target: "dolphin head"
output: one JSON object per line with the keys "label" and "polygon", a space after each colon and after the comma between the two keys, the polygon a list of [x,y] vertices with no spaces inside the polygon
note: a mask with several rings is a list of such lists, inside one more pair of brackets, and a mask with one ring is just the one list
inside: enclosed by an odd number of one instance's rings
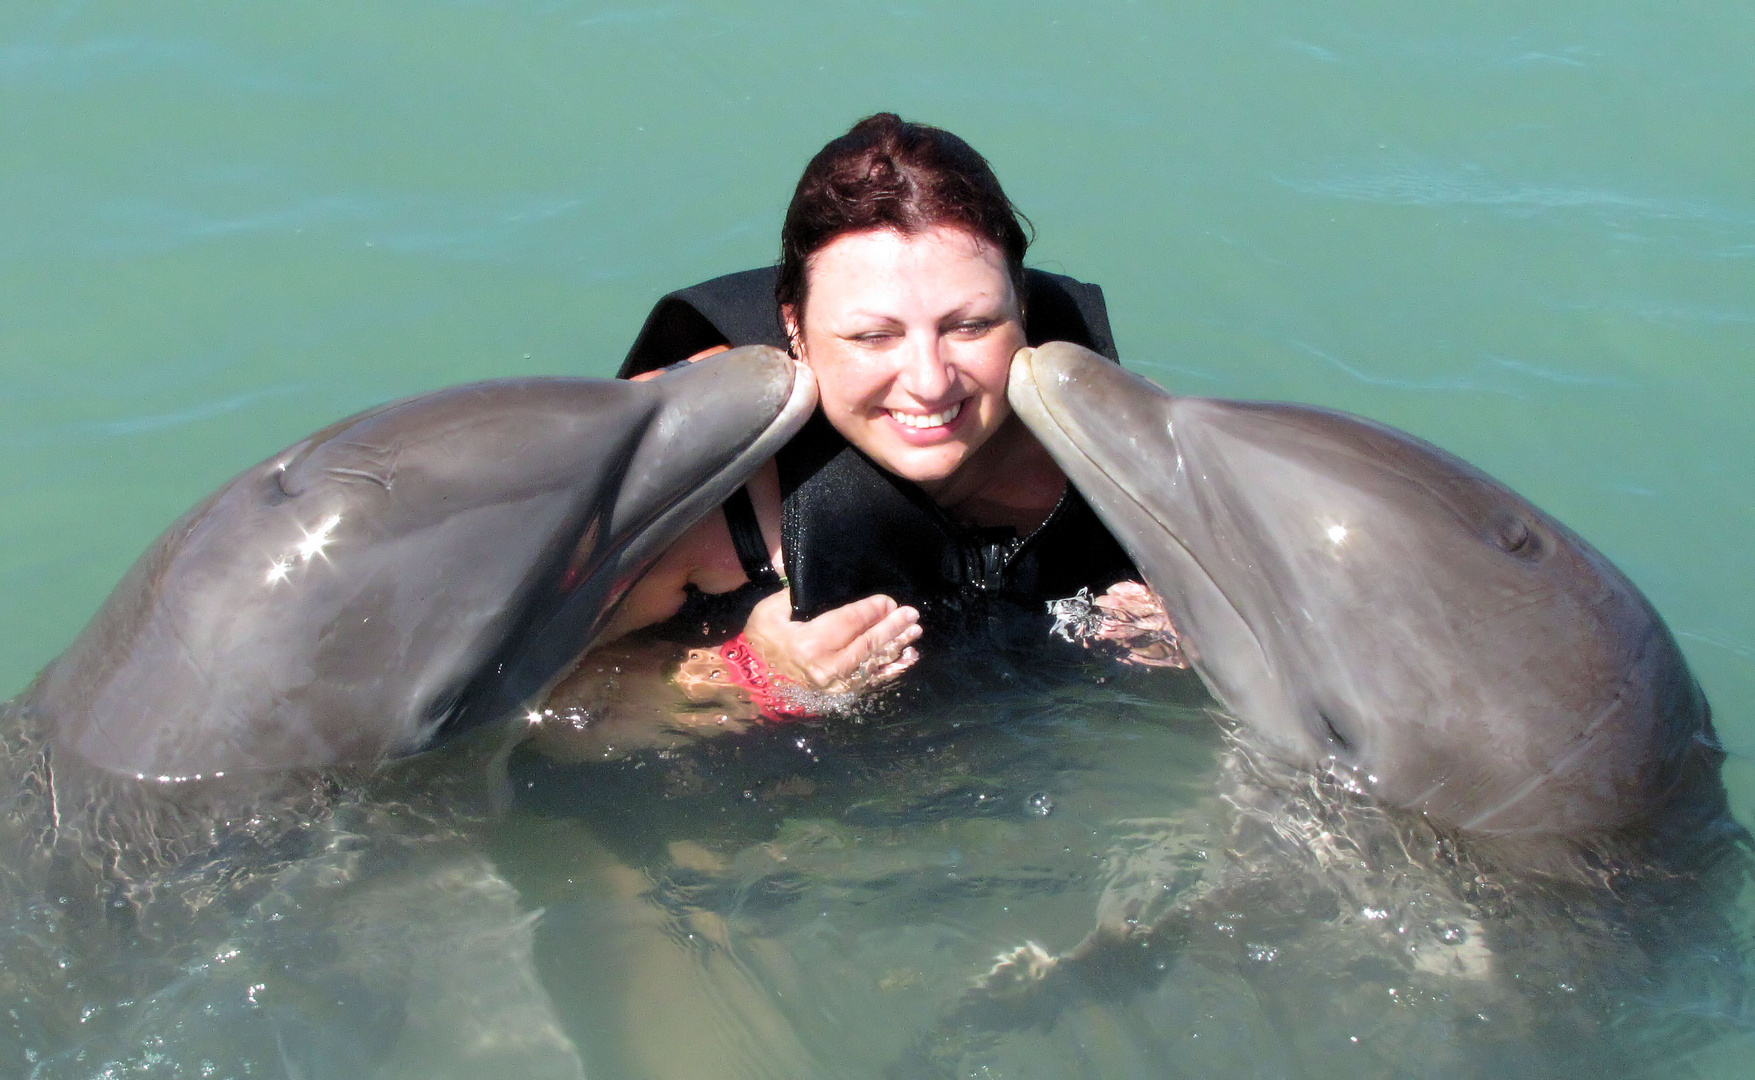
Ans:
{"label": "dolphin head", "polygon": [[502,717],[550,685],[600,635],[625,591],[680,534],[734,490],[804,422],[816,404],[814,382],[777,349],[749,346],[649,382],[556,378],[515,379],[462,386],[393,403],[335,424],[238,476],[178,521],[145,553],[73,646],[47,669],[30,692],[56,725],[57,744],[104,769],[150,777],[185,777],[229,770],[363,761],[418,750],[436,734]]}
{"label": "dolphin head", "polygon": [[1420,811],[1464,831],[1493,834],[1579,833],[1627,826],[1661,804],[1711,748],[1707,705],[1666,627],[1639,591],[1599,553],[1540,510],[1461,460],[1406,434],[1356,417],[1310,407],[1177,397],[1077,346],[1053,343],[1021,353],[1011,369],[1010,401],[1129,552],[1164,602],[1208,688],[1255,742],[1293,764],[1336,771],[1386,803]]}

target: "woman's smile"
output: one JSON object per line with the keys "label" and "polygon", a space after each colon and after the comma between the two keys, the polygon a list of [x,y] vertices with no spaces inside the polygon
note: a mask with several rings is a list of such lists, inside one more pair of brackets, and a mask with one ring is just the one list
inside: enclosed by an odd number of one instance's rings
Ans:
{"label": "woman's smile", "polygon": [[886,410],[891,419],[906,428],[914,436],[923,437],[950,433],[963,409],[963,401],[958,401],[936,412],[925,413],[892,409]]}

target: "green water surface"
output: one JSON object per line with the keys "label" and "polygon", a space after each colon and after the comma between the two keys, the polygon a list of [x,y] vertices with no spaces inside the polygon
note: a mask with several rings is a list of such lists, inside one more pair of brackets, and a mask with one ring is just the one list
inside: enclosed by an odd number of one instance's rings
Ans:
{"label": "green water surface", "polygon": [[767,3],[375,0],[38,4],[0,0],[0,626],[0,692],[12,694],[69,642],[134,558],[177,514],[234,473],[337,417],[394,397],[468,380],[527,373],[609,374],[656,296],[699,279],[772,261],[783,205],[806,157],[859,116],[884,108],[956,130],[985,153],[1038,232],[1032,263],[1103,284],[1125,362],[1179,392],[1312,402],[1358,412],[1420,434],[1494,473],[1590,539],[1641,585],[1676,632],[1715,709],[1739,816],[1755,805],[1755,423],[1755,8],[1732,0],[1421,4],[1375,2]]}

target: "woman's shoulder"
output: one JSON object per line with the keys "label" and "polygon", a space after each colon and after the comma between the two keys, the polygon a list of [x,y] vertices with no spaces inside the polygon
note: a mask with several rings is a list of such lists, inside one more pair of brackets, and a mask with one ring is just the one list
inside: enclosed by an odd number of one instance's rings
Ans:
{"label": "woman's shoulder", "polygon": [[1099,285],[1042,270],[1026,268],[1025,335],[1031,346],[1050,341],[1069,341],[1086,347],[1112,360],[1119,360],[1102,289]]}
{"label": "woman's shoulder", "polygon": [[763,344],[785,349],[787,343],[774,296],[777,268],[764,267],[719,277],[664,295],[648,315],[616,377],[627,378],[658,369],[718,345],[740,346]]}

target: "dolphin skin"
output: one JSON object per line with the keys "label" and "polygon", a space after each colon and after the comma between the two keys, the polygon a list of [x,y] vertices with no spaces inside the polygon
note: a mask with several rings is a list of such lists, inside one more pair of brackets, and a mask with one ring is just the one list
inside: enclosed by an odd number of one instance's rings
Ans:
{"label": "dolphin skin", "polygon": [[779,350],[749,346],[646,383],[577,378],[524,378],[467,385],[396,402],[339,422],[242,473],[171,526],[132,568],[81,636],[27,691],[29,707],[50,720],[58,749],[110,773],[154,779],[192,779],[232,771],[365,762],[420,750],[436,736],[503,717],[545,690],[601,633],[625,591],[681,533],[730,494],[803,423],[815,406],[814,384]]}
{"label": "dolphin skin", "polygon": [[1178,397],[1078,346],[1057,342],[1019,353],[1010,374],[1010,402],[1132,556],[1166,607],[1202,680],[1257,748],[1294,766],[1333,774],[1386,806],[1420,812],[1441,826],[1484,836],[1576,838],[1641,827],[1674,801],[1722,791],[1708,705],[1667,628],[1647,600],[1605,557],[1529,502],[1451,454],[1382,424],[1315,407]]}

